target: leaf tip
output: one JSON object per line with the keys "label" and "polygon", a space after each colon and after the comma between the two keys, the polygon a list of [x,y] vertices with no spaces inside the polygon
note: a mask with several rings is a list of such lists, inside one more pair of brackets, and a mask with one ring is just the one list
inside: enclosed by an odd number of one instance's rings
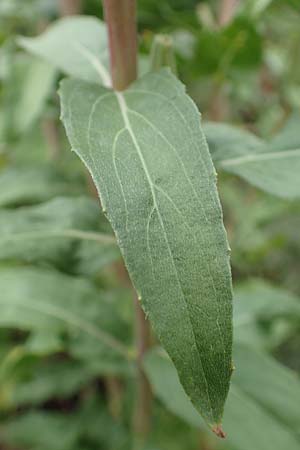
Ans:
{"label": "leaf tip", "polygon": [[219,437],[223,439],[227,438],[226,437],[226,433],[223,430],[221,425],[219,424],[212,427],[212,431]]}

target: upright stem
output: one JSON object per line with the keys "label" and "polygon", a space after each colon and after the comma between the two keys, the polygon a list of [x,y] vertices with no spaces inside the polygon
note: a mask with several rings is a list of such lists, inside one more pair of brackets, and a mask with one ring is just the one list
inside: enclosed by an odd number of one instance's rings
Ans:
{"label": "upright stem", "polygon": [[[222,121],[228,116],[229,112],[229,106],[227,97],[224,94],[224,90],[223,81],[218,80],[215,84],[213,91],[211,102],[209,110],[209,116],[210,120],[217,121]],[[239,5],[239,0],[220,0],[218,15],[218,23],[219,27],[224,27],[228,25],[232,20],[235,14],[236,10]]]}
{"label": "upright stem", "polygon": [[117,90],[124,90],[132,82],[137,78],[137,44],[136,21],[136,0],[103,0],[105,19],[108,26],[110,54],[111,72],[113,87]]}
{"label": "upright stem", "polygon": [[[136,19],[136,0],[103,0],[105,19],[108,26],[111,70],[113,88],[120,91],[125,89],[137,78],[137,42]],[[136,443],[142,442],[149,430],[150,426],[152,395],[149,383],[143,371],[143,358],[150,345],[150,327],[142,309],[136,294],[134,294],[135,314],[137,350],[137,395],[133,417],[133,427]]]}
{"label": "upright stem", "polygon": [[79,14],[81,10],[81,0],[60,0],[60,15],[63,16],[67,16]]}
{"label": "upright stem", "polygon": [[59,131],[58,125],[55,120],[56,119],[48,117],[43,119],[41,125],[43,134],[49,150],[49,160],[54,161],[58,159],[60,154],[61,146]]}
{"label": "upright stem", "polygon": [[140,301],[135,293],[134,299],[135,303],[136,331],[137,361],[138,370],[137,389],[137,395],[135,409],[133,417],[133,430],[138,440],[143,441],[144,438],[148,433],[150,429],[151,411],[152,407],[152,391],[148,380],[143,369],[143,359],[145,354],[151,346],[151,332],[149,324],[140,305]]}
{"label": "upright stem", "polygon": [[[59,9],[60,17],[71,16],[80,14],[82,10],[82,0],[60,0],[59,3]],[[98,198],[98,195],[97,190],[90,174],[87,169],[84,169],[84,173],[87,183],[88,190],[92,197]],[[50,126],[48,123],[48,127],[50,128]]]}

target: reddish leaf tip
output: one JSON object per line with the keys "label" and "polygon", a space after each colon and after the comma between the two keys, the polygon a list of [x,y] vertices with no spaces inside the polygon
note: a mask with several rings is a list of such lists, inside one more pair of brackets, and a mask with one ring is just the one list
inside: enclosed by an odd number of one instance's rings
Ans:
{"label": "reddish leaf tip", "polygon": [[213,427],[212,430],[217,436],[223,439],[226,438],[226,435],[224,431],[223,430],[221,425],[217,425]]}

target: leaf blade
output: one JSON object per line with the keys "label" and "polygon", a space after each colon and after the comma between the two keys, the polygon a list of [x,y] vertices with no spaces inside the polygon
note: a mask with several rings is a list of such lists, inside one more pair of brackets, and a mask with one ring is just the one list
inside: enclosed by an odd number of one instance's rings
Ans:
{"label": "leaf blade", "polygon": [[101,21],[93,17],[83,16],[61,18],[57,21],[40,36],[34,38],[20,37],[18,41],[21,46],[35,55],[45,59],[66,74],[82,79],[94,82],[100,82],[104,85],[110,86],[110,78],[106,68],[108,65],[108,51],[106,25]]}
{"label": "leaf blade", "polygon": [[[141,78],[126,93],[116,93],[97,86],[73,80],[64,81],[61,88],[62,118],[73,148],[90,170],[101,197],[101,203],[114,229],[130,275],[157,334],[173,360],[179,373],[181,381],[196,406],[212,427],[220,422],[231,375],[231,287],[228,249],[216,187],[216,176],[199,123],[199,114],[191,100],[187,97],[181,84],[167,70]],[[195,176],[198,168],[204,175],[200,184]]]}
{"label": "leaf blade", "polygon": [[[289,389],[286,385],[291,381],[292,376],[290,372],[264,353],[259,353],[244,345],[235,347],[234,358],[237,369],[232,381],[224,417],[224,426],[228,433],[225,446],[238,450],[251,450],[255,448],[262,450],[280,450],[286,446],[294,450],[299,447],[299,438],[297,417],[300,388],[299,380],[295,377],[292,381],[293,388]],[[155,394],[163,402],[167,409],[194,427],[202,427],[201,419],[180,385],[179,380],[172,362],[162,350],[158,348],[149,351],[144,358],[144,367]],[[259,383],[261,379],[265,388],[261,389]],[[273,372],[270,377],[269,369],[271,365]],[[249,361],[244,368],[244,363],[249,357]],[[282,408],[282,404],[287,408],[287,412]],[[285,397],[284,403],[279,402]],[[241,367],[241,374],[237,373]]]}
{"label": "leaf blade", "polygon": [[212,156],[219,169],[232,173],[239,176],[258,188],[277,196],[290,199],[300,197],[300,191],[299,173],[300,167],[300,150],[299,117],[296,113],[288,121],[283,130],[269,142],[265,142],[249,132],[228,125],[213,123],[209,123],[205,125],[205,132],[211,149],[213,149]]}
{"label": "leaf blade", "polygon": [[70,267],[70,260],[77,259],[81,248],[74,248],[74,241],[79,240],[78,247],[83,247],[82,240],[91,240],[99,253],[108,249],[117,248],[113,234],[105,234],[105,224],[99,210],[97,202],[85,197],[58,197],[39,205],[30,206],[14,209],[2,210],[0,218],[0,261],[15,260],[34,263],[44,261],[62,268],[64,263]]}
{"label": "leaf blade", "polygon": [[[23,267],[4,268],[0,269],[1,308],[0,327],[17,328],[31,332],[31,337],[49,334],[64,343],[64,349],[76,358],[86,361],[92,366],[99,366],[101,370],[128,370],[130,363],[129,351],[125,343],[121,342],[125,331],[123,327],[127,326],[114,311],[109,294],[98,290],[95,285],[86,279],[77,277],[71,277],[56,271],[27,266]],[[63,332],[69,337],[66,341],[62,340]]]}

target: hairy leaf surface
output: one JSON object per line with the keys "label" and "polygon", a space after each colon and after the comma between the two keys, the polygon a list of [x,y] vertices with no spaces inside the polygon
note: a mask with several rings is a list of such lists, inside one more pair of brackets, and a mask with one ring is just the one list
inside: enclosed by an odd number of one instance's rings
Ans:
{"label": "hairy leaf surface", "polygon": [[231,282],[229,262],[229,253],[216,186],[216,175],[201,128],[199,113],[180,82],[166,70],[145,76],[123,93],[117,93],[99,86],[75,80],[65,80],[61,87],[62,117],[72,147],[90,170],[99,192],[103,208],[106,212],[115,232],[129,272],[146,312],[158,336],[174,362],[183,386],[194,404],[212,427],[220,422],[231,375],[231,343],[232,339],[231,318]]}

